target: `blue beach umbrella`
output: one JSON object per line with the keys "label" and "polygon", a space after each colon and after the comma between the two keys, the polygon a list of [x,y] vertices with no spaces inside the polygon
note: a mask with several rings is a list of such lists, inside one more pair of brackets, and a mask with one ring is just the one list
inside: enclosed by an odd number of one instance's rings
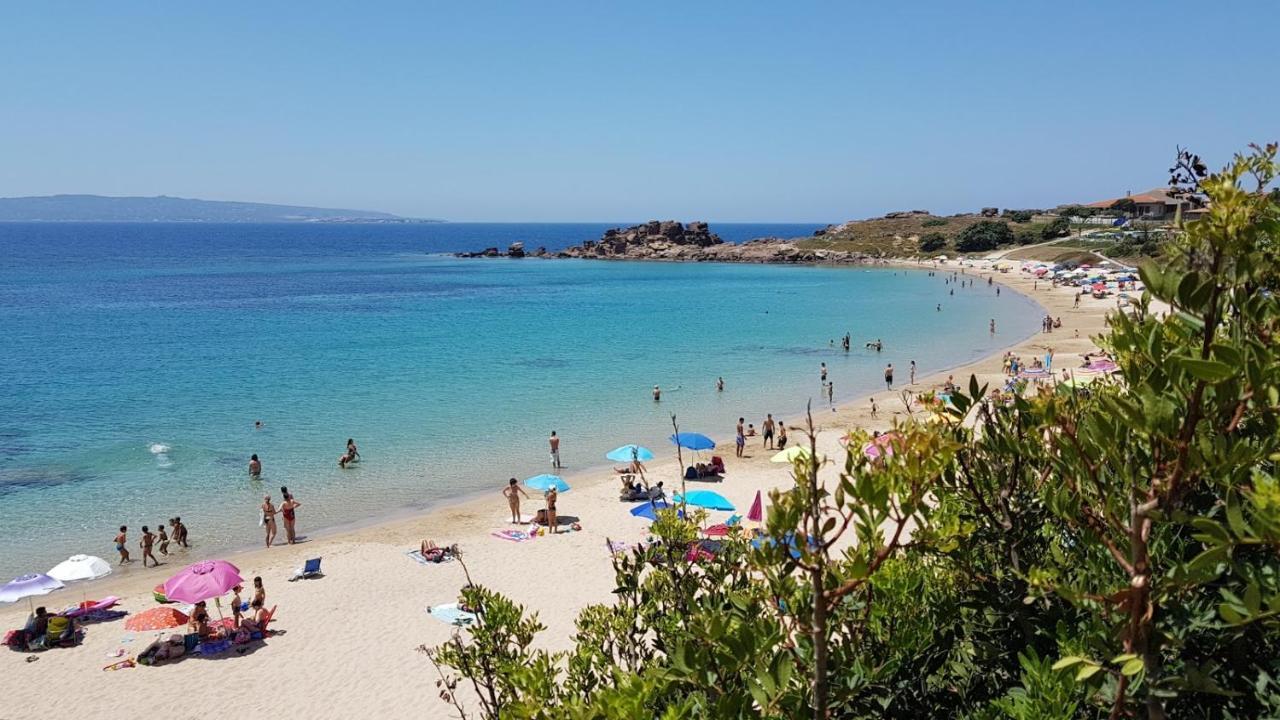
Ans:
{"label": "blue beach umbrella", "polygon": [[671,442],[680,447],[696,451],[703,450],[714,449],[716,446],[715,442],[708,437],[698,433],[678,433],[670,437]]}
{"label": "blue beach umbrella", "polygon": [[618,462],[629,462],[633,460],[648,461],[655,459],[652,451],[645,447],[632,444],[628,444],[617,448],[606,454],[607,459]]}
{"label": "blue beach umbrella", "polygon": [[696,490],[689,492],[684,496],[677,494],[673,497],[677,503],[682,502],[695,506],[716,510],[732,511],[736,509],[728,500],[718,493],[707,490]]}
{"label": "blue beach umbrella", "polygon": [[647,519],[653,522],[657,520],[657,511],[672,507],[666,500],[657,500],[650,502],[643,502],[633,507],[630,512],[634,516]]}
{"label": "blue beach umbrella", "polygon": [[559,492],[566,492],[570,490],[570,486],[559,476],[547,474],[537,475],[524,480],[525,485],[542,493],[554,488]]}

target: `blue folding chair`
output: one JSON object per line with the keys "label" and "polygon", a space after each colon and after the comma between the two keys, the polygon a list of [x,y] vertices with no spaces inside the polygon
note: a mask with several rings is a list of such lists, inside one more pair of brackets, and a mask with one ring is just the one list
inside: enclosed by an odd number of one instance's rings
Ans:
{"label": "blue folding chair", "polygon": [[317,577],[322,576],[321,567],[321,558],[316,558],[307,560],[303,567],[296,570],[294,576],[290,578],[290,581],[307,578]]}

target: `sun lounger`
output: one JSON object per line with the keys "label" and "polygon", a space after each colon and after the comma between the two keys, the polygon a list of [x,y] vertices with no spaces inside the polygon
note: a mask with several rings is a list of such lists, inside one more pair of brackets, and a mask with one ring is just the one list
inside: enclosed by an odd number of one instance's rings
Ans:
{"label": "sun lounger", "polygon": [[476,618],[475,614],[458,608],[457,602],[448,604],[433,606],[427,608],[427,612],[433,617],[447,624],[457,626],[464,626],[469,625],[475,622]]}
{"label": "sun lounger", "polygon": [[323,574],[320,569],[321,563],[321,558],[317,558],[307,560],[304,566],[296,570],[294,574],[289,580],[293,581],[306,578],[321,577]]}

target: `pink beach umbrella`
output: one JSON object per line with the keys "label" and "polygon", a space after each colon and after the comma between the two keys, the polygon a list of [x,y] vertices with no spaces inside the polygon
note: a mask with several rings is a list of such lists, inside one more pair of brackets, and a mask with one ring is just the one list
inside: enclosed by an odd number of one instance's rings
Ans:
{"label": "pink beach umbrella", "polygon": [[763,517],[762,510],[762,498],[761,491],[758,490],[747,514],[747,520],[754,522],[761,522]]}
{"label": "pink beach umbrella", "polygon": [[243,583],[237,567],[227,561],[216,560],[198,562],[188,566],[165,582],[163,586],[163,594],[170,601],[194,603],[223,595],[236,586]]}

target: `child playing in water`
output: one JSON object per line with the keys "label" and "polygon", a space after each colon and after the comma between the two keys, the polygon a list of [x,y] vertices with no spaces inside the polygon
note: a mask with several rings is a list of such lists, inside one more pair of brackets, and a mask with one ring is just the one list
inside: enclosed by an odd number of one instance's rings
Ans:
{"label": "child playing in water", "polygon": [[140,544],[143,556],[144,568],[147,567],[147,559],[150,558],[154,566],[158,566],[159,562],[154,555],[152,550],[155,539],[155,534],[151,533],[148,526],[143,526]]}
{"label": "child playing in water", "polygon": [[157,529],[157,531],[160,544],[159,549],[161,554],[168,555],[169,538],[165,528],[165,523],[159,523]]}
{"label": "child playing in water", "polygon": [[114,540],[116,549],[120,556],[120,564],[122,565],[131,562],[129,553],[126,547],[127,537],[127,526],[120,526],[119,533]]}

